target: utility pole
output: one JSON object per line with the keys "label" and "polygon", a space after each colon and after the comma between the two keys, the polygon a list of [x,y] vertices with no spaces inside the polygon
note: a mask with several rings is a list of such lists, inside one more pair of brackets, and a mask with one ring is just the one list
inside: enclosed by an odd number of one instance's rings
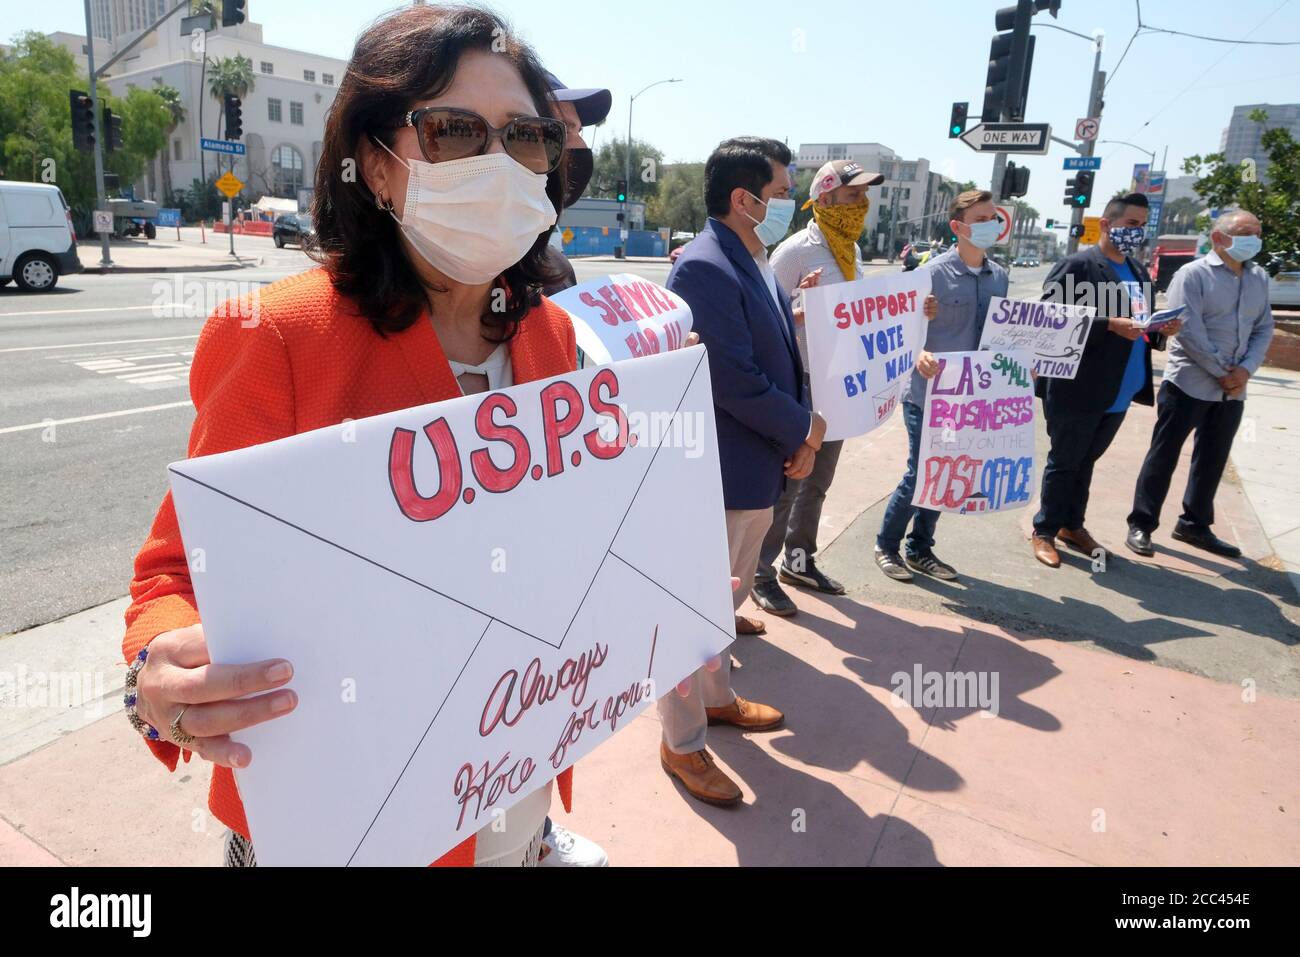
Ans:
{"label": "utility pole", "polygon": [[[893,192],[890,209],[890,216],[889,229],[886,252],[887,260],[892,263],[894,260],[894,248],[897,220],[897,215],[899,196],[899,187],[896,185],[893,188]],[[895,180],[895,185],[899,181]]]}
{"label": "utility pole", "polygon": [[[97,96],[96,72],[94,62],[94,37],[91,18],[91,0],[85,0],[84,5],[87,44],[88,68],[90,87],[89,93],[91,101],[95,135],[93,153],[97,200],[97,209],[107,209],[103,159],[102,155],[104,131]],[[101,243],[102,249],[100,265],[106,268],[113,268],[110,250],[110,233],[101,233]]]}
{"label": "utility pole", "polygon": [[[1094,37],[1095,53],[1094,66],[1086,116],[1100,118],[1103,108],[1103,96],[1106,74],[1100,68],[1104,37],[1100,33]],[[1067,246],[1067,255],[1072,255],[1077,252],[1079,240],[1076,227],[1082,225],[1084,210],[1076,207],[1072,211],[1070,235]],[[1096,142],[1095,138],[1084,142],[1080,151],[1083,156],[1089,157],[1093,156]]]}

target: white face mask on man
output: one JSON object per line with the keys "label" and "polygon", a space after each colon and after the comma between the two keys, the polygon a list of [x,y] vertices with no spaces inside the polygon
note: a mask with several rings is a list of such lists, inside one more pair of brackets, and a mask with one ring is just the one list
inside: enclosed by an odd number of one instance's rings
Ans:
{"label": "white face mask on man", "polygon": [[432,267],[455,281],[471,285],[486,284],[521,260],[542,233],[556,223],[557,213],[546,193],[547,174],[533,173],[502,151],[432,164],[419,160],[404,160],[381,142],[383,147],[410,171],[402,218],[392,213],[412,245]]}

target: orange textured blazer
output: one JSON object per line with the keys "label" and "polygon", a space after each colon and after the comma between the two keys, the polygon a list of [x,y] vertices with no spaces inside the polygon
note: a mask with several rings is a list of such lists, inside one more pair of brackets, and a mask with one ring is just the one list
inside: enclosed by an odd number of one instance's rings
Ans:
{"label": "orange textured blazer", "polygon": [[[220,307],[205,323],[197,343],[190,375],[190,390],[196,413],[188,448],[189,457],[225,452],[356,419],[458,397],[462,394],[426,312],[402,333],[379,336],[350,300],[335,291],[324,269],[317,268],[275,283],[260,292],[255,308],[247,299]],[[128,662],[159,633],[196,624],[200,620],[170,491],[163,500],[147,539],[136,558],[122,650]],[[561,374],[576,369],[575,333],[567,313],[545,300],[522,321],[510,348],[513,381],[520,383]],[[252,840],[231,769],[214,765],[208,807],[217,820]],[[472,866],[476,854],[473,835],[434,864]],[[146,742],[156,757],[174,772],[182,750],[169,741]],[[572,810],[572,768],[556,779],[564,808]]]}

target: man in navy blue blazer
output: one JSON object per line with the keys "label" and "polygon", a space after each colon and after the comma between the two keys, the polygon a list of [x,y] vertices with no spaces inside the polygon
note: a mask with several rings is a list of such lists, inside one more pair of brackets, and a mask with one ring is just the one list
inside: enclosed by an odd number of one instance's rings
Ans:
{"label": "man in navy blue blazer", "polygon": [[[826,429],[825,420],[810,408],[789,299],[779,287],[765,252],[787,233],[794,209],[790,150],[777,140],[742,136],[720,143],[705,165],[705,201],[710,218],[699,236],[683,249],[666,284],[692,308],[692,327],[707,348],[715,409],[731,571],[745,586],[735,592],[735,608],[738,612],[754,576],[761,547],[786,478],[801,479],[809,474]],[[785,718],[779,710],[738,697],[730,686],[730,653],[724,652],[717,670],[700,669],[691,677],[689,694],[671,692],[658,702],[662,726],[661,763],[694,797],[712,804],[733,805],[741,800],[741,789],[715,765],[705,745],[708,724],[729,724],[751,732],[776,730]],[[736,615],[738,634],[761,634],[762,622]]]}

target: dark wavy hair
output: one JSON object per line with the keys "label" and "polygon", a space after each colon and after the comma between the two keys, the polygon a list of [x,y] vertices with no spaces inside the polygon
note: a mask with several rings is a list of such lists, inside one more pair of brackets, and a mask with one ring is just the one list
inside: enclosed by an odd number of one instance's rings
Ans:
{"label": "dark wavy hair", "polygon": [[[335,289],[357,302],[359,309],[381,336],[411,327],[427,303],[425,289],[401,245],[399,226],[389,213],[379,208],[355,166],[362,137],[378,139],[391,147],[395,129],[416,102],[439,95],[450,86],[463,54],[477,49],[507,56],[516,66],[540,116],[556,116],[544,69],[532,49],[512,35],[507,24],[492,12],[470,6],[442,6],[410,5],[379,18],[360,36],[328,114],[316,177],[313,210],[316,239],[310,255],[327,269]],[[519,262],[506,269],[496,281],[505,291],[505,308],[481,316],[483,338],[499,343],[512,338],[529,309],[539,305],[542,286],[556,278],[547,261],[548,228]],[[547,179],[546,193],[557,210],[561,210],[567,174],[563,162]]]}

